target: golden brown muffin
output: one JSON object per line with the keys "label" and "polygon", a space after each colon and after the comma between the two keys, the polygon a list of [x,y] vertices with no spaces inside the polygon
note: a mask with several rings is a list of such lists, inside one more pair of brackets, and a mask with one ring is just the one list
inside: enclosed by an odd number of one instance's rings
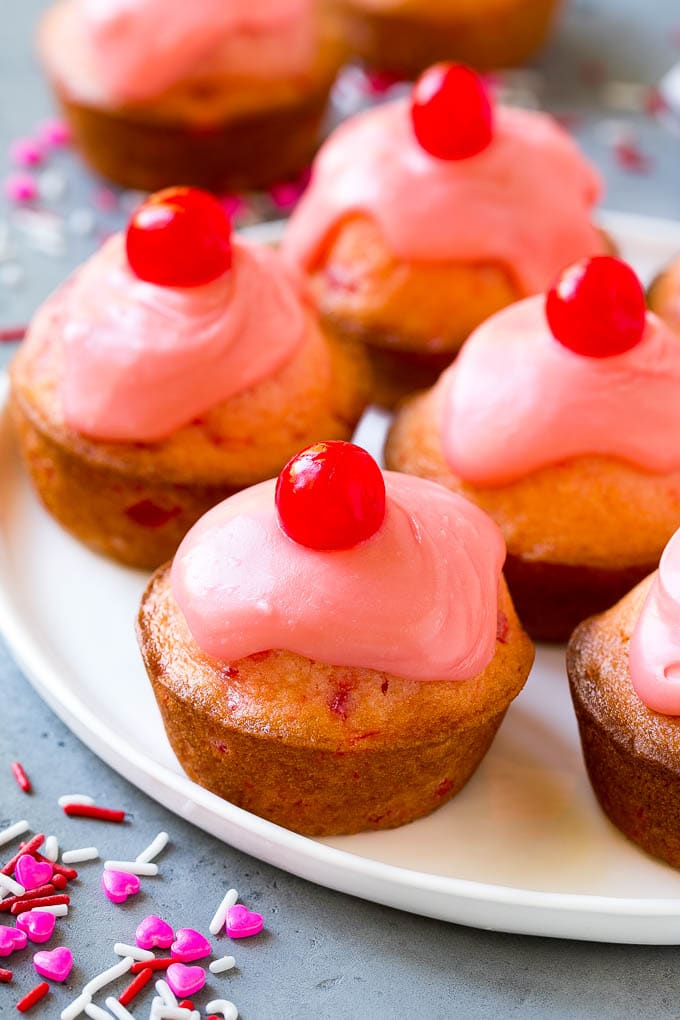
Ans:
{"label": "golden brown muffin", "polygon": [[[130,566],[153,568],[171,556],[189,527],[210,507],[239,489],[273,475],[300,447],[320,438],[350,438],[366,403],[370,387],[368,366],[362,351],[328,337],[313,324],[307,342],[275,375],[220,404],[161,441],[150,443],[109,443],[87,439],[65,425],[59,390],[62,373],[62,352],[60,343],[26,338],[11,367],[11,408],[23,456],[39,495],[49,512],[66,528],[92,548]],[[61,335],[63,326],[55,316],[54,335]]]}
{"label": "golden brown muffin", "polygon": [[556,0],[382,0],[338,0],[344,18],[350,49],[370,65],[409,77],[416,75],[430,64],[440,60],[456,59],[482,71],[524,64],[545,41],[558,7]]}
{"label": "golden brown muffin", "polygon": [[580,732],[585,762],[594,791],[606,815],[625,835],[649,853],[680,868],[680,719],[651,711],[640,699],[632,686],[628,657],[630,640],[653,577],[648,577],[606,613],[582,623],[574,633],[567,651],[567,669]]}
{"label": "golden brown muffin", "polygon": [[295,177],[309,165],[316,148],[330,90],[345,53],[335,19],[326,13],[321,21],[315,59],[305,73],[269,80],[255,76],[249,79],[200,68],[158,96],[121,105],[83,99],[79,89],[71,85],[71,67],[64,71],[64,58],[59,53],[68,44],[75,46],[71,24],[73,0],[60,0],[49,9],[40,26],[39,47],[43,65],[83,158],[95,171],[124,187],[152,191],[180,183],[202,187],[218,192],[257,189]]}
{"label": "golden brown muffin", "polygon": [[395,827],[429,813],[455,795],[470,777],[486,752],[511,700],[520,692],[533,662],[533,649],[518,620],[504,584],[500,589],[497,646],[493,659],[481,675],[468,681],[416,682],[372,670],[331,666],[282,650],[272,650],[227,664],[211,659],[196,646],[171,591],[168,565],[156,571],[143,597],[138,620],[140,646],[171,745],[190,778],[220,796],[271,821],[307,835],[321,836]]}
{"label": "golden brown muffin", "polygon": [[655,567],[666,544],[680,523],[680,472],[666,475],[653,474],[611,457],[585,456],[538,470],[513,483],[497,487],[482,487],[466,483],[454,475],[444,457],[440,436],[441,390],[437,388],[409,400],[398,413],[388,437],[384,459],[389,468],[431,479],[468,498],[487,512],[499,526],[509,550],[504,573],[519,615],[530,635],[537,640],[564,641],[583,618],[607,608]]}
{"label": "golden brown muffin", "polygon": [[655,278],[648,291],[648,306],[673,329],[676,333],[680,334],[680,258],[676,258]]}

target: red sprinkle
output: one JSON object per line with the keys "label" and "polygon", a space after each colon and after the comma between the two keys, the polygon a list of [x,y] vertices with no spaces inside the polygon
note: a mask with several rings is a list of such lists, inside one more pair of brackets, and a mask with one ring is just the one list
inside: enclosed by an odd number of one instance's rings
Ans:
{"label": "red sprinkle", "polygon": [[18,785],[23,792],[30,793],[32,788],[30,781],[23,767],[20,762],[16,761],[12,763],[11,768],[13,775]]}
{"label": "red sprinkle", "polygon": [[178,959],[171,957],[165,958],[157,958],[147,961],[141,961],[134,963],[130,969],[130,973],[138,974],[147,969],[154,971],[167,969],[172,963],[176,963]]}
{"label": "red sprinkle", "polygon": [[96,805],[74,804],[66,804],[63,809],[65,814],[69,816],[80,817],[84,817],[119,823],[125,821],[126,812],[121,810],[114,810],[101,807]]}
{"label": "red sprinkle", "polygon": [[16,327],[11,327],[0,329],[0,342],[15,342],[23,339],[28,328],[24,326],[18,326]]}
{"label": "red sprinkle", "polygon": [[195,1007],[192,1001],[186,999],[179,1002],[179,1008],[189,1009],[193,1011]]}
{"label": "red sprinkle", "polygon": [[0,982],[5,983],[9,983],[13,978],[13,972],[10,970],[0,968]]}
{"label": "red sprinkle", "polygon": [[121,994],[118,999],[119,1003],[124,1006],[130,1004],[137,995],[153,978],[153,971],[151,967],[145,965],[143,969],[139,972],[137,976],[126,988]]}
{"label": "red sprinkle", "polygon": [[26,854],[34,854],[40,847],[43,843],[45,838],[44,834],[36,834],[32,839],[25,843],[20,845],[19,851],[4,866],[0,871],[1,874],[7,875],[11,875],[20,857]]}
{"label": "red sprinkle", "polygon": [[11,913],[15,916],[19,914],[38,907],[47,906],[53,906],[70,903],[70,897],[64,893],[59,895],[40,897],[35,899],[19,901],[15,903],[11,908]]}
{"label": "red sprinkle", "polygon": [[33,989],[17,1003],[16,1008],[19,1012],[26,1012],[47,995],[50,987],[47,982],[42,982]]}

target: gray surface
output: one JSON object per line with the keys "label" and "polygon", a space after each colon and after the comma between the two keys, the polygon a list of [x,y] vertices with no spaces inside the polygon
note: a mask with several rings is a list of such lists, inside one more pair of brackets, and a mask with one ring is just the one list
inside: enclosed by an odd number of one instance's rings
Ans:
{"label": "gray surface", "polygon": [[[98,889],[100,867],[83,864],[70,918],[58,922],[63,939],[73,950],[77,964],[67,985],[31,1015],[53,1018],[89,977],[111,963],[111,944],[119,938],[131,940],[137,920],[154,911],[176,924],[205,929],[225,886],[235,884],[246,902],[266,915],[267,934],[234,947],[240,969],[232,977],[211,979],[209,989],[235,999],[245,1020],[422,1017],[429,1018],[553,1017],[627,1019],[642,1010],[657,1018],[679,1016],[680,982],[677,950],[570,943],[483,933],[410,916],[322,890],[254,861],[194,829],[142,795],[91,755],[37,698],[0,645],[0,679],[6,724],[0,735],[0,826],[24,815],[44,832],[54,831],[68,847],[97,843],[107,856],[135,855],[161,828],[170,831],[173,843],[162,859],[162,878],[144,881],[144,894],[122,908],[108,904]],[[615,79],[655,82],[678,54],[668,29],[680,19],[676,0],[641,5],[637,0],[602,0],[570,7],[559,39],[542,61],[544,101],[560,111],[579,114],[578,134],[607,174],[610,207],[680,218],[680,152],[677,140],[647,118],[600,108],[605,93],[578,86],[584,62],[604,60]],[[36,0],[9,0],[12,18],[5,18],[0,39],[0,161],[8,141],[46,115],[50,104],[30,61],[30,27],[43,4]],[[28,280],[17,291],[0,287],[0,326],[27,319],[38,300],[79,260],[91,240],[72,242],[61,260],[20,251]],[[132,820],[121,828],[65,819],[55,803],[59,793],[92,791],[102,803],[127,808]],[[632,124],[654,165],[650,175],[625,173],[612,158],[609,137],[624,124]],[[29,954],[11,960],[18,978],[13,986],[0,986],[0,1016],[10,1016],[17,997],[34,983]],[[94,186],[68,156],[63,164],[72,189],[61,208],[87,205]],[[35,794],[26,798],[7,777],[10,760],[22,759],[35,780]],[[616,122],[603,130],[601,118]],[[0,366],[9,354],[0,350]]]}

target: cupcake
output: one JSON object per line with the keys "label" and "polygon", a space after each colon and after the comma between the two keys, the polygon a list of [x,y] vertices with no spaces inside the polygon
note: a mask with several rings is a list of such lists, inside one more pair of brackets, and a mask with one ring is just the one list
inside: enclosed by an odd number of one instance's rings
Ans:
{"label": "cupcake", "polygon": [[660,316],[676,333],[680,335],[680,256],[678,256],[655,278],[648,291],[648,306]]}
{"label": "cupcake", "polygon": [[565,640],[579,621],[610,606],[657,565],[662,550],[680,523],[680,434],[680,347],[676,336],[652,313],[645,310],[642,287],[630,267],[609,256],[582,261],[564,272],[548,296],[525,299],[492,317],[470,337],[458,359],[432,390],[411,399],[398,414],[387,440],[386,462],[389,467],[435,480],[472,500],[494,518],[508,546],[505,575],[522,622],[534,639]]}
{"label": "cupcake", "polygon": [[492,313],[521,298],[546,290],[566,263],[607,250],[607,243],[590,218],[600,192],[600,178],[566,133],[545,113],[494,105],[477,74],[459,65],[436,65],[421,77],[410,98],[402,98],[354,117],[339,127],[326,142],[314,163],[311,183],[288,224],[283,245],[286,257],[307,272],[324,322],[338,335],[361,340],[371,355],[376,371],[378,401],[390,405],[403,394],[430,384],[452,359],[469,333]]}
{"label": "cupcake", "polygon": [[155,567],[172,555],[189,527],[210,507],[237,490],[274,475],[302,443],[325,437],[349,439],[368,398],[367,367],[361,350],[340,343],[320,330],[303,280],[274,251],[231,236],[229,220],[218,202],[206,193],[190,189],[172,189],[152,197],[134,214],[126,234],[114,236],[38,310],[11,368],[11,404],[24,459],[44,505],[61,524],[94,549],[132,566]]}
{"label": "cupcake", "polygon": [[202,0],[198,3],[148,0],[57,0],[42,19],[38,41],[40,59],[71,127],[75,141],[87,162],[100,174],[126,187],[151,191],[181,182],[220,191],[259,188],[296,175],[308,165],[315,149],[329,91],[342,58],[339,33],[322,0]]}
{"label": "cupcake", "polygon": [[595,793],[607,817],[628,837],[652,855],[680,868],[680,625],[680,531],[674,535],[662,555],[658,571],[644,580],[610,610],[579,625],[568,646],[567,667],[587,769]]}
{"label": "cupcake", "polygon": [[508,706],[524,684],[533,661],[533,647],[520,626],[502,577],[504,543],[494,523],[471,503],[427,481],[382,471],[367,453],[350,443],[318,443],[295,456],[277,478],[239,493],[211,510],[186,536],[172,564],[159,569],[149,583],[137,618],[140,647],[171,745],[189,778],[234,804],[297,832],[319,836],[396,827],[430,812],[458,793],[484,757]]}
{"label": "cupcake", "polygon": [[338,0],[349,45],[352,51],[371,66],[412,78],[434,61],[450,59],[463,61],[480,70],[490,70],[524,64],[546,40],[558,6],[556,0]]}

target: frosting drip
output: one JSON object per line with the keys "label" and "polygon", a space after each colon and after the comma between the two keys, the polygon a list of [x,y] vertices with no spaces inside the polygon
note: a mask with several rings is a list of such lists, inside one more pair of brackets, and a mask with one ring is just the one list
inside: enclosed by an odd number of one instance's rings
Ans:
{"label": "frosting drip", "polygon": [[495,524],[477,507],[431,482],[386,471],[387,509],[384,523],[372,538],[349,550],[320,552],[296,544],[280,529],[274,503],[275,480],[268,481],[237,494],[210,511],[188,533],[178,551],[172,569],[172,590],[196,643],[208,655],[228,663],[268,649],[285,649],[326,664],[375,669],[413,680],[463,680],[479,675],[492,659],[495,649],[499,581],[505,554],[504,542]]}
{"label": "frosting drip", "polygon": [[63,313],[64,374],[60,385],[65,421],[75,431],[95,439],[115,441],[156,441],[185,425],[210,408],[270,376],[294,354],[307,337],[308,317],[302,282],[272,250],[233,239],[233,260],[231,269],[212,283],[192,288],[162,287],[139,280],[128,267],[123,235],[115,235],[75,274],[59,297],[66,304]]}
{"label": "frosting drip", "polygon": [[680,346],[676,336],[652,313],[648,313],[643,340],[624,354],[599,359],[580,356],[563,347],[553,336],[546,321],[544,296],[536,296],[510,306],[489,319],[470,336],[457,360],[436,384],[442,389],[442,438],[445,457],[453,472],[465,481],[482,486],[500,486],[517,480],[535,471],[575,457],[598,454],[620,458],[650,472],[667,473],[680,470],[680,444],[670,437],[680,436]]}
{"label": "frosting drip", "polygon": [[564,266],[582,257],[604,252],[604,241],[590,221],[591,211],[601,192],[600,178],[566,133],[546,114],[500,106],[496,109],[493,141],[483,152],[467,160],[445,161],[432,157],[418,144],[412,129],[408,100],[402,99],[363,113],[338,128],[323,146],[314,164],[312,182],[289,223],[283,247],[288,257],[308,270],[313,269],[326,241],[338,223],[355,213],[368,215],[377,222],[391,250],[404,261],[454,261],[500,263],[514,275],[524,295],[546,290]]}
{"label": "frosting drip", "polygon": [[630,674],[634,689],[644,704],[653,711],[666,715],[680,716],[680,530],[667,545],[631,638],[629,653]]}

